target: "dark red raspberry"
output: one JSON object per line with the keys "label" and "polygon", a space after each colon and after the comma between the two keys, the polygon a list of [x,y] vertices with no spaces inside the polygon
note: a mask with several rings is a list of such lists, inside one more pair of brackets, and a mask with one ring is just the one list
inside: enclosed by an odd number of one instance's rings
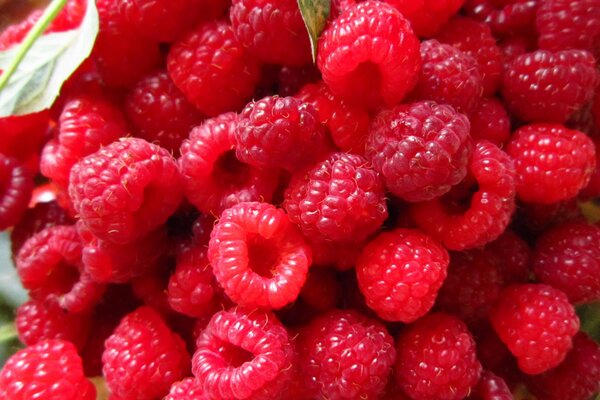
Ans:
{"label": "dark red raspberry", "polygon": [[392,231],[382,233],[365,246],[357,262],[356,269],[360,290],[364,294],[367,305],[377,313],[380,318],[391,321],[412,322],[426,314],[433,305],[439,289],[446,278],[446,272],[449,261],[448,253],[441,245],[427,235],[417,230],[403,229],[397,229]]}
{"label": "dark red raspberry", "polygon": [[517,212],[513,220],[513,224],[526,235],[534,238],[546,231],[565,222],[572,221],[583,220],[584,218],[578,203],[577,198],[572,199],[549,204],[519,203],[518,201]]}
{"label": "dark red raspberry", "polygon": [[501,48],[504,55],[504,64],[505,68],[516,58],[527,53],[537,50],[537,45],[536,38],[529,35],[521,35],[519,36],[513,36],[505,39],[500,42],[499,45]]}
{"label": "dark red raspberry", "polygon": [[186,378],[181,381],[174,383],[171,387],[168,395],[163,399],[166,400],[209,400],[209,398],[205,393],[203,389],[199,384],[198,381],[193,378]]}
{"label": "dark red raspberry", "polygon": [[342,287],[333,269],[317,268],[311,270],[303,287],[300,296],[303,302],[317,310],[322,311],[327,311],[336,308],[342,293]]}
{"label": "dark red raspberry", "polygon": [[411,399],[418,400],[438,399],[455,400],[463,399],[467,396],[478,381],[482,370],[481,365],[477,359],[475,343],[465,324],[457,318],[443,313],[432,313],[414,323],[401,332],[396,344],[398,354],[395,369],[396,380],[400,387]]}
{"label": "dark red raspberry", "polygon": [[125,109],[128,117],[137,130],[138,136],[148,141],[159,145],[177,156],[181,144],[188,136],[192,128],[202,122],[202,116],[177,88],[165,71],[159,71],[147,76],[136,84],[129,94],[125,105]]}
{"label": "dark red raspberry", "polygon": [[503,70],[503,54],[491,32],[490,28],[485,24],[470,18],[459,17],[455,17],[443,27],[441,31],[436,34],[435,39],[442,43],[450,44],[476,60],[481,77],[483,86],[483,95],[490,96],[494,94],[499,88]]}
{"label": "dark red raspberry", "polygon": [[384,390],[396,356],[392,337],[380,323],[351,310],[334,310],[315,319],[299,333],[299,366],[301,383],[306,392],[306,398],[351,399],[376,399]]}
{"label": "dark red raspberry", "polygon": [[509,388],[504,379],[487,370],[483,370],[479,381],[473,389],[473,393],[466,399],[471,400],[513,400],[514,398]]}
{"label": "dark red raspberry", "polygon": [[421,65],[419,50],[419,42],[408,21],[396,9],[385,3],[369,0],[349,7],[326,28],[319,40],[317,64],[322,73],[323,79],[335,94],[348,101],[373,109],[383,105],[391,106],[402,100],[416,86]]}
{"label": "dark red raspberry", "polygon": [[561,363],[572,346],[572,338],[577,332],[579,328],[579,320],[573,307],[569,302],[566,295],[559,290],[543,284],[516,284],[504,289],[490,314],[490,318],[496,332],[517,359],[520,369],[527,374],[538,374],[556,366]]}
{"label": "dark red raspberry", "polygon": [[123,318],[114,332],[105,342],[105,349],[102,357],[103,365],[103,372],[107,386],[112,394],[125,399],[151,400],[165,396],[168,392],[171,384],[184,377],[189,370],[190,358],[186,350],[183,340],[169,329],[158,313],[149,307],[141,307]]}
{"label": "dark red raspberry", "polygon": [[468,160],[471,153],[470,125],[467,117],[455,111],[452,107],[431,102],[418,102],[410,104],[403,104],[390,109],[384,109],[375,117],[370,127],[366,147],[366,156],[372,163],[374,168],[384,176],[387,188],[393,193],[405,200],[414,202],[429,200],[447,193],[453,185],[458,184],[466,176]]}
{"label": "dark red raspberry", "polygon": [[495,98],[482,98],[476,106],[469,116],[471,124],[471,136],[475,141],[482,140],[487,140],[499,147],[503,148],[510,138],[511,128],[510,120],[507,112],[502,103]]}
{"label": "dark red raspberry", "polygon": [[555,124],[533,124],[522,127],[514,133],[508,146],[507,151],[514,161],[517,179],[517,191],[520,199],[526,202],[547,204],[569,199],[575,197],[579,191],[587,185],[595,168],[596,157],[594,144],[591,139],[581,132],[568,129],[561,125]]}
{"label": "dark red raspberry", "polygon": [[72,167],[69,185],[69,193],[74,207],[87,229],[99,238],[119,244],[123,244],[141,238],[165,222],[178,207],[183,194],[182,179],[176,162],[167,150],[138,138],[126,138],[113,143],[86,157]]}
{"label": "dark red raspberry", "polygon": [[500,269],[505,282],[510,283],[527,281],[530,277],[530,269],[532,261],[532,250],[528,244],[521,237],[507,229],[500,237],[486,245],[484,251],[489,259],[496,263]]}
{"label": "dark red raspberry", "polygon": [[353,268],[360,253],[363,246],[363,244],[350,243],[338,243],[323,241],[311,241],[310,238],[306,238],[306,242],[311,248],[313,257],[313,261],[316,266],[327,267],[332,267],[337,270],[344,271]]}
{"label": "dark red raspberry", "polygon": [[299,66],[311,63],[311,48],[309,39],[299,7],[295,0],[233,0],[229,13],[232,25],[236,38],[254,55],[261,61],[265,63]]}
{"label": "dark red raspberry", "polygon": [[132,279],[130,283],[132,291],[137,299],[139,299],[143,304],[152,308],[161,315],[166,318],[173,313],[168,301],[167,290],[168,283],[172,270],[172,260],[164,260],[154,269],[142,275]]}
{"label": "dark red raspberry", "polygon": [[33,179],[29,171],[20,164],[17,160],[7,157],[0,152],[0,231],[4,230],[17,224],[27,209],[34,185]]}
{"label": "dark red raspberry", "polygon": [[2,132],[2,140],[0,140],[0,153],[17,160],[29,170],[31,174],[37,173],[39,169],[39,152],[44,143],[47,139],[47,134],[49,130],[49,114],[48,109],[40,112],[36,113],[19,116],[12,116],[0,118],[0,132]]}
{"label": "dark red raspberry", "polygon": [[[596,166],[591,176],[588,184],[579,192],[578,197],[584,200],[596,198],[600,197],[600,150],[596,152]],[[596,138],[594,141],[594,146],[596,149],[600,149],[600,139]]]}
{"label": "dark red raspberry", "polygon": [[280,69],[278,73],[278,94],[283,97],[296,95],[303,86],[310,83],[316,83],[321,81],[321,74],[317,67],[313,64],[300,67],[291,67],[285,66]]}
{"label": "dark red raspberry", "polygon": [[311,105],[293,97],[286,97],[268,96],[256,102],[249,103],[240,114],[236,136],[237,145],[236,150],[236,155],[238,159],[249,164],[261,167],[283,168],[289,171],[295,171],[305,165],[310,164],[326,153],[328,149],[328,143],[324,127],[320,123],[316,110]]}
{"label": "dark red raspberry", "polygon": [[240,308],[215,313],[197,341],[197,348],[193,358],[193,372],[204,392],[210,399],[255,400],[277,400],[285,397],[285,390],[293,375],[296,354],[287,331],[272,313],[260,311],[246,311]]}
{"label": "dark red raspberry", "polygon": [[388,3],[392,5],[400,11],[410,22],[416,34],[421,37],[430,37],[436,34],[446,23],[452,16],[456,14],[466,0],[421,0],[417,1],[411,0],[384,0]]}
{"label": "dark red raspberry", "polygon": [[535,23],[536,13],[540,0],[509,0],[505,1],[491,0],[467,0],[464,7],[465,13],[469,16],[486,23],[489,26],[496,37],[504,37],[522,34],[533,36],[535,29]]}
{"label": "dark red raspberry", "polygon": [[483,93],[482,78],[476,61],[473,57],[450,45],[440,43],[436,40],[431,39],[421,43],[421,55],[423,63],[418,84],[412,96],[419,100],[431,100],[452,106],[460,112],[467,113],[473,110]]}
{"label": "dark red raspberry", "polygon": [[[455,193],[451,192],[446,197],[412,205],[411,210],[412,218],[423,230],[439,240],[450,250],[463,250],[481,246],[499,237],[505,230],[515,209],[515,173],[512,161],[508,155],[491,143],[486,141],[479,141],[476,146],[470,161],[469,169],[471,178],[465,183],[469,184],[465,196],[464,188],[457,188],[458,201],[452,198]],[[474,179],[475,187],[469,187],[471,179]]]}
{"label": "dark red raspberry", "polygon": [[593,98],[595,85],[598,81],[594,58],[591,53],[581,50],[566,50],[553,53],[545,50],[540,50],[522,55],[516,58],[509,64],[503,77],[502,92],[507,107],[519,118],[527,122],[551,122],[562,123]]}
{"label": "dark red raspberry", "polygon": [[360,156],[346,153],[332,153],[326,159],[307,169],[294,174],[286,192],[283,205],[291,220],[300,227],[304,235],[314,241],[329,241],[345,243],[359,243],[378,230],[387,217],[387,210],[383,180],[380,174],[373,170],[366,159]]}
{"label": "dark red raspberry", "polygon": [[311,252],[300,233],[283,211],[270,204],[254,202],[242,203],[224,211],[212,232],[208,254],[215,276],[229,298],[240,305],[273,309],[277,309],[293,302],[297,297],[305,281],[311,261]]}
{"label": "dark red raspberry", "polygon": [[580,332],[573,337],[573,347],[564,360],[560,365],[540,375],[532,376],[528,381],[528,385],[531,391],[541,399],[548,400],[585,400],[600,392],[600,345],[583,332]]}
{"label": "dark red raspberry", "polygon": [[170,77],[187,98],[191,102],[203,113],[208,116],[216,116],[224,112],[240,109],[251,96],[260,77],[259,64],[243,47],[235,38],[231,27],[226,22],[213,22],[202,25],[174,44],[170,49],[167,61],[167,67]]}
{"label": "dark red raspberry", "polygon": [[226,113],[217,117],[208,119],[200,126],[194,128],[190,134],[190,138],[183,143],[181,149],[182,155],[179,160],[187,199],[202,212],[218,216],[224,210],[236,204],[246,201],[270,201],[278,183],[278,172],[257,167],[244,163],[236,158],[236,141],[235,136],[238,124],[238,116],[234,113]]}
{"label": "dark red raspberry", "polygon": [[83,371],[82,362],[74,346],[69,342],[58,340],[45,340],[34,345],[18,351],[7,360],[0,372],[0,398],[4,399],[19,400],[44,399],[79,400],[96,400],[96,391],[94,385],[86,379]]}

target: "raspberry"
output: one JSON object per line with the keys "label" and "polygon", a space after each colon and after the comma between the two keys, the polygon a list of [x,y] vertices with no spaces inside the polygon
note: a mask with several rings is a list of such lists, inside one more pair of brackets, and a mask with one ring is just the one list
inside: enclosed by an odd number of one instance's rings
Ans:
{"label": "raspberry", "polygon": [[383,105],[391,106],[401,101],[416,85],[421,65],[418,39],[411,29],[410,24],[398,11],[391,6],[380,2],[370,0],[349,6],[326,28],[319,40],[317,63],[325,82],[331,89],[333,93],[348,101],[373,109]]}
{"label": "raspberry", "polygon": [[269,204],[251,202],[241,203],[224,211],[212,232],[209,245],[208,256],[217,280],[231,300],[243,306],[277,309],[293,302],[297,297],[305,281],[311,261],[311,252],[299,232],[284,212]]}
{"label": "raspberry", "polygon": [[441,245],[427,235],[417,230],[403,229],[398,229],[382,233],[365,246],[357,262],[356,269],[360,290],[364,294],[367,305],[377,313],[380,318],[391,321],[412,322],[426,314],[433,305],[439,289],[444,281],[449,261],[448,253]]}
{"label": "raspberry", "polygon": [[236,158],[236,144],[235,135],[238,123],[237,115],[233,113],[226,113],[217,117],[207,120],[200,126],[193,129],[190,135],[190,139],[185,141],[181,148],[182,155],[179,161],[184,183],[187,199],[201,211],[218,216],[224,210],[240,202],[261,200],[270,201],[278,183],[278,175],[276,171],[264,169],[247,164]]}
{"label": "raspberry", "polygon": [[440,43],[434,39],[421,42],[421,55],[423,62],[419,81],[414,93],[417,100],[431,100],[441,103],[447,104],[464,113],[470,112],[479,100],[483,92],[482,79],[476,61],[473,57],[450,45]]}
{"label": "raspberry", "polygon": [[468,398],[470,400],[513,400],[514,398],[504,379],[489,371],[483,370],[479,381]]}
{"label": "raspberry", "polygon": [[320,268],[311,270],[303,287],[299,298],[306,304],[319,311],[328,311],[335,308],[341,296],[342,288],[340,283],[337,279],[335,271],[331,269]]}
{"label": "raspberry", "polygon": [[401,332],[396,344],[398,357],[395,366],[395,374],[397,382],[402,390],[412,399],[418,400],[435,399],[463,399],[468,395],[479,379],[482,367],[477,359],[474,340],[464,323],[457,318],[443,313],[432,313],[414,323]]}
{"label": "raspberry", "polygon": [[497,334],[517,359],[519,367],[522,371],[528,374],[538,374],[556,366],[561,363],[572,346],[572,338],[579,329],[579,320],[572,305],[568,301],[567,296],[562,292],[547,285],[539,284],[516,284],[504,289],[490,314],[490,319]]}
{"label": "raspberry", "polygon": [[486,23],[489,26],[496,37],[506,37],[521,34],[534,35],[536,13],[540,0],[509,0],[505,1],[489,0],[467,0],[464,7],[466,15]]}
{"label": "raspberry", "polygon": [[214,399],[251,400],[280,399],[284,397],[286,386],[292,378],[294,361],[296,356],[293,346],[285,328],[272,313],[260,311],[249,312],[239,308],[215,313],[197,341],[197,348],[193,358],[193,372],[207,397]]}
{"label": "raspberry", "polygon": [[597,80],[597,72],[595,68],[595,60],[591,53],[581,50],[567,50],[553,53],[545,50],[540,50],[530,53],[524,54],[516,58],[509,64],[503,77],[502,88],[502,93],[508,108],[519,118],[527,122],[553,122],[560,123],[564,122],[578,110],[592,99]]}
{"label": "raspberry", "polygon": [[74,346],[69,342],[58,340],[45,340],[34,345],[18,351],[7,360],[0,373],[0,398],[15,400],[45,399],[52,400],[96,400],[96,391],[94,385],[85,378],[81,361]]}
{"label": "raspberry", "polygon": [[388,3],[392,5],[400,11],[411,23],[412,27],[417,35],[421,37],[430,37],[436,34],[446,23],[452,16],[456,14],[466,0],[420,0],[416,1],[412,0],[384,0]]}
{"label": "raspberry", "polygon": [[313,256],[313,261],[316,266],[331,267],[340,271],[344,271],[353,268],[364,244],[348,243],[339,243],[323,241],[312,241],[307,237],[307,243],[311,248]]}
{"label": "raspberry", "polygon": [[517,191],[520,199],[526,202],[547,204],[569,199],[575,197],[579,191],[587,185],[595,168],[595,148],[591,139],[581,132],[568,129],[561,125],[555,124],[532,124],[520,128],[514,133],[508,146],[507,151],[514,161],[517,177]]}
{"label": "raspberry", "polygon": [[297,2],[293,0],[233,0],[229,15],[236,38],[255,56],[264,63],[300,66],[310,63],[311,59],[311,51],[309,39]]}
{"label": "raspberry", "polygon": [[304,235],[312,240],[318,240],[348,243],[360,243],[377,230],[388,216],[382,176],[372,169],[367,160],[360,156],[346,153],[332,153],[326,159],[307,169],[294,174],[286,192],[283,205],[291,220],[300,227]]}
{"label": "raspberry", "polygon": [[535,37],[527,36],[515,36],[504,39],[499,45],[501,48],[504,55],[504,63],[505,67],[511,63],[514,59],[526,53],[532,52],[537,50],[537,45]]}
{"label": "raspberry", "polygon": [[113,143],[86,157],[73,166],[70,177],[69,192],[71,200],[86,228],[99,238],[119,244],[123,244],[141,238],[165,222],[178,206],[182,197],[182,181],[176,162],[167,150],[147,142],[142,139],[127,138]]}
{"label": "raspberry", "polygon": [[171,332],[158,313],[149,307],[141,307],[123,318],[114,332],[105,342],[105,349],[102,357],[103,365],[103,372],[107,386],[112,394],[127,399],[150,400],[164,397],[168,392],[171,384],[184,377],[188,370],[190,360],[183,341],[177,334]]}
{"label": "raspberry", "polygon": [[540,398],[547,400],[560,400],[564,399],[575,400],[587,400],[600,391],[600,346],[584,333],[580,332],[573,337],[573,347],[564,360],[560,365],[540,375],[529,377],[529,389]]}
{"label": "raspberry", "polygon": [[306,390],[306,398],[351,399],[375,399],[383,392],[396,357],[393,339],[381,324],[352,310],[334,310],[315,319],[299,333],[299,363],[301,384]]}
{"label": "raspberry", "polygon": [[471,129],[471,137],[475,140],[487,140],[501,148],[508,142],[511,132],[511,126],[509,117],[506,110],[501,102],[495,98],[482,98],[476,106],[470,115]]}
{"label": "raspberry", "polygon": [[216,116],[224,112],[241,108],[252,94],[260,76],[259,64],[243,47],[235,38],[231,27],[226,22],[211,22],[200,26],[175,43],[170,49],[167,60],[167,69],[172,80],[188,99],[192,103],[204,114],[211,117]]}
{"label": "raspberry", "polygon": [[550,285],[564,292],[572,303],[578,304],[592,302],[600,299],[600,228],[586,223],[572,222],[560,225],[546,232],[538,239],[535,249],[533,268],[537,278],[543,283]]}
{"label": "raspberry", "polygon": [[136,128],[138,135],[149,142],[157,144],[178,156],[181,143],[187,138],[191,129],[202,121],[201,115],[176,87],[164,70],[147,76],[137,83],[128,95],[125,107],[128,118]]}
{"label": "raspberry", "polygon": [[310,105],[294,97],[285,97],[269,96],[258,101],[249,103],[240,114],[239,124],[236,133],[237,146],[236,151],[237,158],[243,162],[260,167],[283,168],[289,171],[297,170],[300,166],[312,163],[319,157],[326,152],[328,145],[324,128],[319,121],[316,110]]}
{"label": "raspberry", "polygon": [[455,111],[452,107],[431,102],[420,102],[409,104],[403,104],[390,109],[384,109],[375,117],[370,127],[366,147],[366,156],[372,163],[374,168],[384,176],[387,188],[393,193],[405,200],[414,202],[429,200],[447,193],[453,185],[457,184],[466,176],[468,159],[471,152],[470,127],[468,119],[463,115]]}
{"label": "raspberry", "polygon": [[279,95],[283,97],[296,95],[297,92],[305,85],[309,83],[315,83],[321,81],[321,76],[320,72],[316,66],[310,63],[309,65],[301,67],[289,67],[285,66],[280,69],[278,73],[278,87]]}
{"label": "raspberry", "polygon": [[45,110],[40,112],[36,113],[19,116],[12,116],[0,118],[0,132],[2,132],[2,139],[0,142],[0,153],[17,160],[32,174],[38,173],[39,167],[39,151],[46,139],[47,133],[49,129],[49,112]]}
{"label": "raspberry", "polygon": [[331,0],[330,9],[329,20],[333,20],[339,17],[339,15],[343,13],[346,9],[363,0]]}
{"label": "raspberry", "polygon": [[584,219],[576,198],[573,199],[550,204],[518,203],[517,212],[513,222],[516,228],[521,229],[527,236],[536,237],[542,233],[560,224],[569,221],[580,220]]}
{"label": "raspberry", "polygon": [[476,191],[469,197],[458,191],[463,198],[456,202],[451,199],[452,191],[449,195],[450,199],[436,199],[428,202],[415,204],[411,206],[411,215],[419,227],[443,243],[449,250],[462,250],[481,246],[495,239],[503,233],[507,226],[515,209],[515,174],[513,164],[509,156],[491,143],[486,141],[479,141],[476,146],[469,164],[470,173],[476,182]]}
{"label": "raspberry", "polygon": [[[578,197],[581,199],[591,199],[595,198],[600,197],[600,151],[596,151],[596,160],[595,164],[596,166],[591,176],[588,184],[579,192]],[[595,150],[600,148],[600,140],[595,138],[594,143]]]}
{"label": "raspberry", "polygon": [[455,17],[442,28],[434,38],[442,43],[450,44],[475,59],[478,65],[478,69],[481,76],[483,88],[483,95],[490,96],[494,94],[499,88],[503,70],[503,54],[489,28],[486,24],[469,18]]}
{"label": "raspberry", "polygon": [[30,172],[23,167],[19,162],[0,153],[0,231],[4,230],[17,224],[26,211],[32,192],[34,183]]}
{"label": "raspberry", "polygon": [[181,381],[175,383],[171,386],[169,394],[163,399],[165,400],[208,400],[209,398],[204,392],[202,388],[194,378],[186,378]]}

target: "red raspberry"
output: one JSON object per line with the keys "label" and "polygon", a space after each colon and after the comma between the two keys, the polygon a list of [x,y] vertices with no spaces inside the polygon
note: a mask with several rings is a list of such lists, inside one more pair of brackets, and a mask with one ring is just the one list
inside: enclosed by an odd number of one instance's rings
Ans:
{"label": "red raspberry", "polygon": [[329,20],[333,20],[337,18],[347,9],[357,3],[361,2],[363,0],[331,0],[330,9]]}
{"label": "red raspberry", "polygon": [[517,177],[517,191],[519,197],[522,201],[546,204],[553,203],[575,197],[579,191],[587,185],[595,168],[595,148],[591,139],[581,132],[568,129],[561,125],[555,124],[533,124],[522,127],[514,133],[508,146],[507,151],[514,161]]}
{"label": "red raspberry", "polygon": [[434,38],[442,43],[450,44],[476,60],[481,77],[483,86],[483,95],[490,96],[494,94],[499,88],[503,70],[503,55],[501,50],[496,43],[496,40],[492,34],[490,28],[485,24],[470,18],[455,17],[443,27]]}
{"label": "red raspberry", "polygon": [[167,290],[169,278],[172,271],[172,262],[162,262],[158,267],[150,271],[145,274],[132,279],[130,285],[135,297],[140,300],[143,304],[152,308],[166,318],[173,314],[168,301]]}
{"label": "red raspberry", "polygon": [[560,365],[540,375],[530,377],[528,385],[532,392],[541,399],[548,400],[585,400],[600,392],[600,345],[583,332],[578,332],[573,339],[573,347],[564,360]]}
{"label": "red raspberry", "polygon": [[306,242],[310,247],[312,251],[314,265],[324,267],[332,267],[337,270],[344,271],[353,268],[360,253],[363,246],[363,244],[350,243],[339,243],[323,241],[311,241],[310,238],[306,238]]}
{"label": "red raspberry", "polygon": [[453,185],[458,184],[466,176],[468,160],[471,153],[470,126],[467,117],[456,112],[452,107],[431,102],[419,102],[410,104],[402,104],[390,109],[384,109],[375,117],[370,127],[366,148],[366,156],[372,163],[374,168],[384,176],[387,187],[391,192],[405,200],[414,202],[429,200],[447,193]]}
{"label": "red raspberry", "polygon": [[553,53],[548,51],[539,50],[516,57],[508,66],[503,78],[502,93],[508,108],[519,118],[527,122],[554,122],[561,123],[565,121],[584,105],[592,99],[597,80],[597,72],[595,68],[595,60],[591,53],[581,50],[567,50]]}
{"label": "red raspberry", "polygon": [[34,184],[33,179],[29,171],[14,159],[6,157],[4,154],[0,153],[0,231],[4,230],[17,224],[26,211],[32,192]]}
{"label": "red raspberry", "polygon": [[538,374],[556,366],[561,363],[572,346],[572,338],[577,332],[579,328],[579,320],[572,305],[568,301],[567,296],[562,292],[547,285],[539,284],[520,284],[510,286],[504,289],[490,314],[490,318],[496,332],[517,359],[520,369],[527,374]]}
{"label": "red raspberry", "polygon": [[500,42],[499,45],[501,48],[504,55],[504,64],[505,68],[516,58],[526,53],[532,52],[537,50],[537,46],[536,37],[528,35],[521,36],[513,36],[505,39]]}
{"label": "red raspberry", "polygon": [[465,324],[457,318],[443,313],[432,313],[414,323],[401,332],[396,344],[398,354],[395,369],[396,380],[400,387],[414,400],[431,400],[435,399],[456,400],[465,398],[478,381],[481,373],[481,367],[476,355],[475,343]]}
{"label": "red raspberry", "polygon": [[177,88],[165,71],[159,71],[147,76],[136,84],[129,94],[125,105],[125,109],[128,117],[137,130],[138,135],[149,142],[157,144],[178,156],[181,143],[187,138],[191,129],[202,121],[202,116]]}
{"label": "red raspberry", "polygon": [[82,366],[82,362],[73,344],[59,340],[47,340],[18,351],[7,360],[0,373],[0,398],[4,399],[19,400],[43,399],[80,400],[96,400],[96,391],[94,385],[85,378]]}
{"label": "red raspberry", "polygon": [[502,378],[487,370],[483,370],[479,381],[473,389],[473,393],[466,399],[471,400],[513,400],[514,398],[506,382]]}
{"label": "red raspberry", "polygon": [[471,17],[486,23],[489,26],[496,37],[504,37],[517,35],[519,34],[534,35],[536,13],[540,0],[509,0],[505,1],[491,0],[467,0],[464,7],[465,13]]}
{"label": "red raspberry", "polygon": [[377,313],[380,318],[391,321],[412,322],[427,313],[433,305],[439,289],[446,278],[446,272],[449,261],[448,253],[441,245],[427,235],[417,230],[405,229],[397,229],[390,232],[384,232],[368,243],[363,249],[356,266],[359,287],[365,297],[367,305]]}
{"label": "red raspberry", "polygon": [[44,143],[47,139],[47,135],[49,128],[49,112],[45,110],[38,113],[0,118],[0,132],[2,132],[2,140],[0,140],[0,153],[17,160],[27,168],[31,174],[37,173],[39,169],[39,152]]}
{"label": "red raspberry", "polygon": [[291,220],[300,227],[304,235],[314,241],[329,241],[347,243],[359,243],[378,230],[387,217],[387,210],[383,180],[380,174],[373,170],[366,159],[360,156],[346,153],[332,153],[326,159],[307,169],[294,174],[286,192],[283,205]]}
{"label": "red raspberry", "polygon": [[421,55],[423,62],[419,81],[414,93],[415,98],[421,100],[431,100],[450,105],[460,112],[467,113],[471,111],[480,99],[483,92],[482,79],[476,61],[473,57],[450,45],[440,43],[434,39],[421,42]]}
{"label": "red raspberry", "polygon": [[236,142],[235,135],[238,124],[238,119],[236,113],[226,113],[217,117],[208,119],[200,126],[193,129],[188,140],[184,141],[181,148],[182,155],[179,160],[185,188],[187,199],[202,212],[218,216],[224,210],[236,204],[246,201],[270,201],[278,183],[278,175],[276,171],[264,169],[247,164],[236,158]]}
{"label": "red raspberry", "polygon": [[497,264],[501,271],[504,281],[509,283],[518,282],[526,282],[530,277],[530,270],[532,259],[532,250],[528,244],[521,237],[507,229],[500,237],[486,245],[484,251],[490,259]]}
{"label": "red raspberry", "polygon": [[305,85],[309,83],[316,83],[321,81],[321,74],[315,64],[309,64],[302,67],[289,67],[285,66],[280,69],[278,73],[278,94],[283,97],[296,95],[299,90]]}
{"label": "red raspberry", "polygon": [[166,400],[209,400],[209,398],[204,391],[197,381],[193,378],[186,378],[181,381],[174,383],[171,387],[168,395],[163,399]]}
{"label": "red raspberry", "polygon": [[487,140],[501,148],[508,142],[511,132],[511,126],[508,114],[502,103],[495,98],[482,98],[469,116],[471,124],[471,137],[475,140]]}
{"label": "red raspberry", "polygon": [[380,323],[351,310],[334,310],[315,319],[299,333],[299,363],[301,383],[306,392],[306,398],[349,399],[376,399],[383,391],[393,366],[396,356],[392,337]]}
{"label": "red raspberry", "polygon": [[391,106],[401,101],[416,85],[421,65],[418,39],[411,29],[410,24],[396,9],[384,3],[370,0],[347,7],[344,12],[326,28],[319,40],[317,64],[322,73],[324,82],[331,88],[333,93],[348,101],[373,109],[383,105]]}
{"label": "red raspberry", "polygon": [[204,392],[210,399],[255,400],[276,400],[284,397],[286,386],[291,380],[296,353],[285,328],[272,313],[261,311],[246,311],[238,307],[232,310],[217,312],[213,316],[205,329],[197,340],[197,348],[193,358],[193,372]]}
{"label": "red raspberry", "polygon": [[[578,197],[584,200],[600,197],[600,151],[596,151],[596,160],[595,164],[596,166],[591,176],[588,184],[579,192]],[[600,149],[600,139],[594,139],[594,145],[595,149]]]}
{"label": "red raspberry", "polygon": [[465,196],[460,187],[458,193],[462,198],[452,202],[452,192],[448,194],[449,199],[436,199],[428,202],[411,205],[411,216],[423,230],[439,240],[450,250],[463,250],[481,246],[495,239],[503,233],[507,226],[515,209],[515,174],[513,164],[509,156],[491,143],[486,141],[479,141],[476,146],[469,164],[470,173],[477,184],[476,191],[470,196]]}
{"label": "red raspberry", "polygon": [[327,151],[328,145],[324,128],[320,122],[316,111],[311,105],[293,97],[285,97],[269,96],[258,101],[249,103],[241,112],[236,137],[237,144],[236,153],[237,158],[243,162],[260,167],[283,168],[289,171],[294,171],[305,165],[312,163]]}
{"label": "red raspberry", "polygon": [[235,38],[231,27],[226,22],[212,22],[204,24],[181,39],[172,46],[169,52],[167,60],[167,67],[170,77],[176,85],[193,104],[203,113],[208,116],[216,116],[223,112],[240,109],[252,94],[260,76],[259,64],[243,47]]}
{"label": "red raspberry", "polygon": [[573,199],[550,204],[518,203],[517,212],[513,222],[516,228],[522,230],[524,234],[533,238],[538,236],[544,232],[562,223],[570,221],[583,220],[582,214],[576,198]]}
{"label": "red raspberry", "polygon": [[212,232],[208,253],[215,277],[231,300],[243,306],[277,309],[293,302],[297,297],[306,279],[308,269],[311,264],[311,251],[304,241],[300,233],[284,212],[267,203],[250,202],[242,203],[224,211]]}
{"label": "red raspberry", "polygon": [[126,138],[113,143],[86,157],[73,166],[70,177],[69,192],[73,205],[87,229],[99,238],[119,244],[123,244],[141,238],[165,222],[176,209],[181,201],[183,189],[182,180],[176,162],[167,150],[143,140],[134,138]]}
{"label": "red raspberry", "polygon": [[312,269],[309,274],[300,294],[300,299],[309,306],[319,311],[327,311],[336,308],[338,302],[341,297],[342,288],[334,270],[322,268]]}
{"label": "red raspberry", "polygon": [[103,372],[107,386],[112,394],[127,399],[150,400],[161,398],[167,394],[172,383],[186,376],[189,366],[190,359],[182,339],[176,334],[171,332],[158,313],[149,307],[141,307],[123,318],[114,332],[105,342],[105,349],[102,357],[103,365]]}
{"label": "red raspberry", "polygon": [[388,3],[392,5],[400,11],[410,22],[416,34],[421,37],[430,37],[436,34],[440,30],[452,16],[456,14],[466,0],[384,0]]}
{"label": "red raspberry", "polygon": [[261,61],[265,63],[299,66],[311,63],[311,49],[308,35],[297,2],[293,0],[233,0],[229,15],[236,38],[254,55]]}

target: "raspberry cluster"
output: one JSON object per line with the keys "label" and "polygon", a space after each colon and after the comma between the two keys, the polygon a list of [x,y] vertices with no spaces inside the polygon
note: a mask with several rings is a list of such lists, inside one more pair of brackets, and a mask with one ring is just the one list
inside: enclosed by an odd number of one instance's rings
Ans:
{"label": "raspberry cluster", "polygon": [[[600,154],[595,151],[600,139],[600,2],[596,0],[334,0],[312,63],[310,39],[296,0],[97,0],[100,30],[90,57],[67,82],[51,110],[0,119],[0,230],[9,230],[16,273],[31,298],[16,310],[15,325],[24,348],[12,355],[0,370],[0,400],[90,400],[103,391],[113,400],[463,400],[588,400],[600,391],[600,328],[582,316],[600,312]],[[70,0],[47,31],[60,32],[78,26],[87,2]],[[38,11],[0,32],[0,50],[17,45],[41,15]]]}

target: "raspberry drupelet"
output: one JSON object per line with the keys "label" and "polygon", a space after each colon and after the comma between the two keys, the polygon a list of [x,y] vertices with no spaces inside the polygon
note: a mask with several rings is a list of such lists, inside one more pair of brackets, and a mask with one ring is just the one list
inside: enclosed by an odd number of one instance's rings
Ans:
{"label": "raspberry drupelet", "polygon": [[0,231],[4,230],[17,224],[26,211],[33,189],[34,182],[30,172],[16,160],[5,156],[4,154],[0,153]]}
{"label": "raspberry drupelet", "polygon": [[482,98],[469,115],[471,126],[470,134],[474,141],[487,140],[499,147],[503,148],[510,139],[511,131],[511,125],[509,116],[503,104],[497,98]]}
{"label": "raspberry drupelet", "polygon": [[535,0],[467,0],[463,9],[466,15],[486,23],[491,29],[495,37],[501,38],[512,37],[519,35],[534,36],[536,12],[540,2]]}
{"label": "raspberry drupelet", "polygon": [[170,389],[169,394],[163,399],[166,400],[209,400],[209,398],[205,393],[203,389],[194,378],[186,378],[182,380],[173,384]]}
{"label": "raspberry drupelet", "polygon": [[382,105],[391,106],[401,101],[416,86],[421,65],[421,59],[419,51],[419,41],[408,22],[399,11],[386,3],[369,0],[347,7],[325,30],[319,40],[317,59],[317,64],[325,82],[331,89],[333,93],[348,101],[358,104],[370,109],[375,109]]}
{"label": "raspberry drupelet", "polygon": [[416,34],[420,37],[430,37],[436,34],[461,7],[465,0],[394,0],[383,0],[399,10],[410,22]]}
{"label": "raspberry drupelet", "polygon": [[482,373],[479,381],[468,398],[470,400],[513,400],[514,398],[510,389],[504,379],[485,369]]}

